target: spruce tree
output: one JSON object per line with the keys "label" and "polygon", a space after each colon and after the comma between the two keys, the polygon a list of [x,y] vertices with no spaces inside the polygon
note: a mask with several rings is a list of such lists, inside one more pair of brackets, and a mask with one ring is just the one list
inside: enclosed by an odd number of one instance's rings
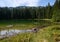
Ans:
{"label": "spruce tree", "polygon": [[56,0],[56,1],[53,7],[53,12],[52,21],[55,22],[59,22],[60,20],[60,6],[59,8],[60,4],[59,5],[60,1],[58,0]]}

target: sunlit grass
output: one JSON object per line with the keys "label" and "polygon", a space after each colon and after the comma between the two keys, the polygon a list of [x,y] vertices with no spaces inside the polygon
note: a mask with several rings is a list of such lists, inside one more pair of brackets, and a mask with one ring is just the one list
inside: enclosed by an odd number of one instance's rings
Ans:
{"label": "sunlit grass", "polygon": [[[45,27],[42,29],[41,29],[36,33],[31,32],[33,33],[25,33],[19,34],[15,36],[1,40],[0,41],[1,42],[55,42],[56,40],[55,39],[59,34],[60,36],[60,30],[56,30],[57,27],[58,28],[59,27],[60,29],[60,25],[53,25],[51,26]],[[55,29],[54,29],[54,28],[55,28]]]}
{"label": "sunlit grass", "polygon": [[[13,20],[15,21],[6,21],[2,22],[4,21],[0,22],[1,24],[0,23],[0,28],[5,29],[21,29],[19,30],[24,29],[31,29],[37,26],[46,25],[50,25],[46,27],[45,26],[42,30],[41,28],[37,33],[31,32],[33,33],[22,33],[8,38],[6,38],[2,40],[0,40],[0,42],[56,42],[55,38],[56,40],[56,37],[59,39],[60,39],[60,38],[59,38],[56,36],[60,35],[60,29],[59,31],[60,25],[60,24],[53,23],[46,21],[37,21],[39,22],[35,21],[25,21],[27,20],[23,21],[17,21]],[[7,25],[11,25],[9,24],[15,25],[11,28],[6,28]],[[10,23],[7,23],[8,22]],[[56,30],[56,28],[57,28],[57,29]]]}

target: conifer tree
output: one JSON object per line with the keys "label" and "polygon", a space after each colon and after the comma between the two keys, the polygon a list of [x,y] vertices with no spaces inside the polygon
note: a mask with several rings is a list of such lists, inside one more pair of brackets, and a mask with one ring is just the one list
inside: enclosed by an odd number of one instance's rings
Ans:
{"label": "conifer tree", "polygon": [[59,8],[60,4],[59,5],[60,1],[58,0],[56,0],[56,1],[53,7],[53,14],[52,18],[53,22],[59,22],[60,20],[60,6]]}

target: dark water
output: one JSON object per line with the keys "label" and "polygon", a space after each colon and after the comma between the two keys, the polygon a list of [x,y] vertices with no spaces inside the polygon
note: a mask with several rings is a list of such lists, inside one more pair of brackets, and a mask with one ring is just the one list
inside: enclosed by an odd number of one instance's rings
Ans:
{"label": "dark water", "polygon": [[39,22],[40,24],[47,23],[51,23],[49,21],[41,20],[0,20],[0,25],[1,25],[5,24],[3,25],[8,24],[6,25],[13,24],[35,24],[35,21],[38,25]]}

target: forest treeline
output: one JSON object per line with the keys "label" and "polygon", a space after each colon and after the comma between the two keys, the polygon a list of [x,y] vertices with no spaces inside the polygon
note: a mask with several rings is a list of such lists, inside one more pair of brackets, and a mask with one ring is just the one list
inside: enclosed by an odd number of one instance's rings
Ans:
{"label": "forest treeline", "polygon": [[11,19],[53,19],[51,20],[59,22],[60,20],[60,1],[58,0],[56,0],[53,6],[49,5],[51,4],[49,2],[48,5],[45,7],[41,6],[37,7],[30,7],[24,6],[16,7],[12,8],[14,7],[0,7],[0,20],[4,19],[8,19],[6,20]]}

